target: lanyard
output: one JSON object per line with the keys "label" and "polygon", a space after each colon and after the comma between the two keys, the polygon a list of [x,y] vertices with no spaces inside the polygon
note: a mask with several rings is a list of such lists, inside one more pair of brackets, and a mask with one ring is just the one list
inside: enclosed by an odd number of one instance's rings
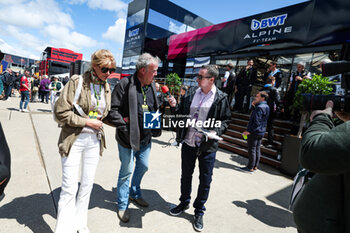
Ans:
{"label": "lanyard", "polygon": [[[147,91],[148,87],[146,85],[146,87],[142,87],[141,86],[141,90],[143,97],[144,105],[147,105],[146,101],[147,99],[145,92],[146,91]],[[144,92],[144,88],[145,88],[145,90]]]}
{"label": "lanyard", "polygon": [[101,98],[102,86],[103,85],[99,85],[99,93],[97,93],[95,88],[95,84],[91,84],[93,85],[94,95],[96,99],[96,107],[95,111],[97,111],[97,109],[98,109]]}

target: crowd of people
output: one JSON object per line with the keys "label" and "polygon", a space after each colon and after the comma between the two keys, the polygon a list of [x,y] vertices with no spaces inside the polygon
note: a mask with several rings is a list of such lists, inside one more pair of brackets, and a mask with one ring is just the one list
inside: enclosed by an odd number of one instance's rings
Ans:
{"label": "crowd of people", "polygon": [[47,75],[38,76],[35,74],[31,75],[29,70],[25,70],[23,74],[19,72],[14,72],[11,68],[7,68],[0,76],[0,98],[4,101],[10,101],[11,96],[19,95],[21,99],[19,109],[19,111],[24,112],[28,112],[27,106],[29,102],[42,102],[47,104],[50,102],[52,105],[52,110],[55,101],[58,97],[64,86],[69,80],[68,76],[60,80],[60,78],[56,76],[52,76],[50,79]]}

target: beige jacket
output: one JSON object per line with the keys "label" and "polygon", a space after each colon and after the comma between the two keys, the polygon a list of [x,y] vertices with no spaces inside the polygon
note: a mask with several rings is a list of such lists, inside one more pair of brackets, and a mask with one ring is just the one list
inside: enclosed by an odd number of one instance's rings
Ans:
{"label": "beige jacket", "polygon": [[[54,113],[59,121],[64,125],[61,131],[58,142],[59,152],[61,156],[68,156],[68,155],[73,144],[82,130],[86,123],[87,119],[80,116],[73,108],[73,102],[76,88],[77,88],[79,80],[79,76],[74,74],[64,88],[60,96],[55,104]],[[89,71],[83,74],[83,84],[80,96],[77,103],[83,110],[87,116],[91,105],[91,89],[90,91],[91,75]],[[111,95],[109,85],[107,82],[104,86],[105,92],[106,107],[101,120],[106,117],[110,109]],[[101,131],[101,136],[100,155],[102,155],[103,149],[106,148],[105,135],[103,129]]]}

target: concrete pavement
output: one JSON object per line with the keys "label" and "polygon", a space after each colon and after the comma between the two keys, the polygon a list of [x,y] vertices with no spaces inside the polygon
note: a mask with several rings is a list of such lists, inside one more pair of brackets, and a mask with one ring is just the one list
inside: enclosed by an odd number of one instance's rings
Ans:
{"label": "concrete pavement", "polygon": [[[12,177],[5,191],[6,196],[0,203],[0,233],[24,233],[31,232],[40,233],[53,232],[56,220],[56,211],[61,181],[61,164],[57,146],[58,137],[60,130],[53,120],[49,104],[39,103],[29,103],[30,113],[22,113],[18,111],[19,98],[13,96],[10,101],[0,101],[0,119],[11,151],[12,161]],[[178,203],[180,192],[180,149],[168,146],[168,141],[174,137],[173,133],[164,130],[161,137],[153,139],[149,170],[144,177],[142,184],[143,196],[150,204],[149,208],[140,208],[130,203],[131,221],[126,224],[119,222],[116,212],[116,185],[120,163],[118,156],[117,145],[114,138],[114,128],[105,126],[108,148],[100,159],[95,179],[95,183],[90,202],[88,226],[92,233],[137,232],[194,232],[192,225],[193,213],[193,206],[179,217],[173,217],[168,214],[169,209]],[[287,208],[292,182],[290,178],[285,177],[277,170],[268,166],[261,165],[260,169],[253,174],[241,172],[238,168],[247,164],[247,159],[220,149],[217,156],[209,199],[206,205],[207,210],[204,217],[204,228],[203,232],[220,233],[232,232],[245,233],[257,232],[262,233],[297,233],[291,212]],[[198,168],[196,168],[193,181],[193,201],[197,192],[198,182]]]}

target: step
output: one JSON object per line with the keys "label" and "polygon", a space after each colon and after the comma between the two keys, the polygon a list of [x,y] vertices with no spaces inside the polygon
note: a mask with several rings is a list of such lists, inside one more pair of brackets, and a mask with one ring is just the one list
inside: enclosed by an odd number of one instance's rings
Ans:
{"label": "step", "polygon": [[[246,114],[238,113],[233,112],[231,116],[232,116],[232,123],[237,121],[237,123],[235,124],[243,125],[247,125],[249,121],[250,115]],[[293,127],[293,121],[277,119],[274,119],[274,121],[273,125],[277,127],[283,128],[290,129]],[[245,123],[246,121],[246,124]]]}
{"label": "step", "polygon": [[245,114],[236,112],[232,112],[232,118],[240,119],[244,120],[248,120],[249,121],[250,116],[249,114]]}
{"label": "step", "polygon": [[[248,153],[247,149],[238,147],[233,145],[226,141],[220,141],[219,143],[219,147],[225,149],[229,151],[243,156],[248,157]],[[275,159],[271,158],[268,157],[262,154],[260,160],[260,162],[267,164],[268,164],[277,168],[280,168],[281,164],[281,162]]]}
{"label": "step", "polygon": [[[282,145],[283,139],[284,137],[280,135],[276,134],[274,134],[274,147],[272,147],[278,150],[280,150],[282,149]],[[228,129],[225,133],[224,135],[226,135],[240,139],[242,138],[242,133],[231,129]],[[267,143],[267,134],[266,132],[263,139],[263,143]]]}
{"label": "step", "polygon": [[[244,126],[233,123],[230,123],[229,125],[229,129],[232,129],[237,131],[242,132],[246,131],[247,127],[248,126]],[[274,133],[282,135],[289,134],[290,134],[290,132],[291,128],[287,129],[275,126],[272,128],[274,129]]]}
{"label": "step", "polygon": [[290,129],[292,128],[294,124],[293,121],[284,120],[278,119],[274,119],[273,125],[279,127],[283,128]]}
{"label": "step", "polygon": [[[230,142],[234,144],[242,146],[246,148],[247,148],[247,141],[242,139],[240,139],[233,137],[225,135],[222,135],[222,138],[226,141]],[[263,145],[261,145],[261,152],[272,156],[277,158],[278,154],[278,151],[274,149],[270,148],[267,148]]]}

